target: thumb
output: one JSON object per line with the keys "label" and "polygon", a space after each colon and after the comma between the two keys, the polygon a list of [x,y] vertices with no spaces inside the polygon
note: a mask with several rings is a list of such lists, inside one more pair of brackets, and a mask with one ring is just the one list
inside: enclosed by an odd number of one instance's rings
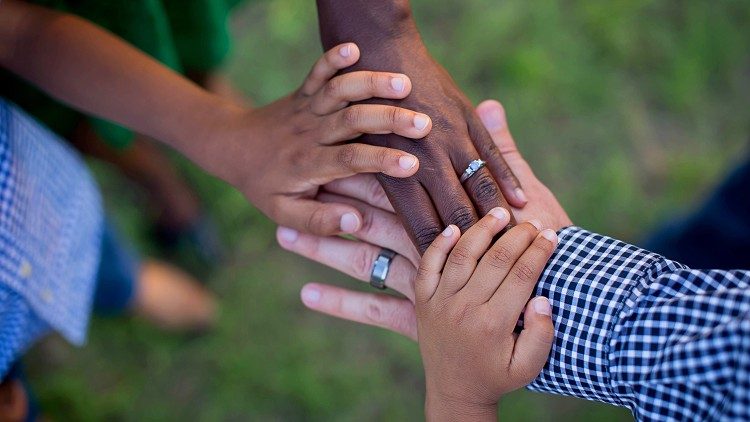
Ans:
{"label": "thumb", "polygon": [[502,104],[495,100],[486,100],[477,106],[476,111],[485,127],[490,134],[495,144],[504,156],[509,153],[518,153],[517,148],[508,128],[506,113]]}
{"label": "thumb", "polygon": [[285,201],[285,212],[276,220],[280,224],[304,232],[320,236],[330,236],[345,233],[354,233],[361,228],[363,219],[361,213],[354,207],[346,204],[336,203],[324,203],[307,199],[296,199],[289,201]]}
{"label": "thumb", "polygon": [[551,306],[549,300],[544,297],[536,297],[527,304],[524,313],[524,327],[517,339],[512,360],[511,370],[517,379],[519,386],[528,384],[538,376],[547,361],[554,339],[554,328],[551,317]]}

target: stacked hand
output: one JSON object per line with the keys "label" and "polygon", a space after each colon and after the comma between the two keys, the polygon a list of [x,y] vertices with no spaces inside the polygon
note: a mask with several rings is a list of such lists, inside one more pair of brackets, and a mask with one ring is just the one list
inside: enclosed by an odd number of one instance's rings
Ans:
{"label": "stacked hand", "polygon": [[224,118],[213,128],[215,142],[210,142],[193,156],[203,167],[225,179],[243,192],[248,199],[276,222],[310,233],[325,235],[356,232],[361,229],[363,219],[356,207],[346,203],[325,203],[315,199],[320,186],[338,179],[360,173],[382,173],[390,177],[401,178],[413,175],[419,167],[419,161],[414,155],[393,149],[358,143],[345,143],[364,134],[394,134],[417,140],[431,131],[431,120],[427,115],[391,105],[362,104],[348,105],[352,102],[373,98],[401,99],[410,94],[411,80],[403,74],[361,71],[335,76],[338,71],[351,66],[359,60],[359,49],[353,43],[345,43],[330,50],[317,62],[301,88],[292,94],[265,107],[232,113],[229,119]]}
{"label": "stacked hand", "polygon": [[[539,373],[547,360],[553,339],[550,303],[546,298],[529,299],[537,281],[556,246],[557,238],[553,229],[540,230],[535,224],[525,223],[512,228],[493,244],[492,240],[510,221],[509,211],[497,207],[459,238],[458,227],[449,226],[433,243],[424,255],[416,281],[416,304],[419,342],[425,370],[427,390],[426,410],[427,420],[496,420],[497,403],[502,395],[530,383]],[[524,312],[524,327],[518,335],[514,333],[520,312]]]}
{"label": "stacked hand", "polygon": [[[362,228],[354,233],[356,240],[308,235],[288,228],[279,228],[277,235],[279,243],[284,248],[348,274],[362,281],[369,281],[374,260],[383,247],[396,251],[398,255],[394,258],[386,282],[388,287],[403,294],[406,299],[383,294],[357,292],[329,285],[313,283],[306,285],[302,291],[302,298],[305,304],[312,309],[341,318],[386,328],[398,332],[417,340],[417,323],[414,305],[414,281],[420,261],[419,253],[414,247],[375,177],[367,175],[359,175],[327,184],[318,197],[322,201],[347,203],[358,208],[364,218]],[[536,177],[518,151],[509,131],[502,106],[494,101],[486,101],[477,107],[477,112],[508,164],[524,186],[529,202],[523,209],[511,209],[520,221],[538,220],[541,226],[555,230],[571,225],[571,221],[554,196]]]}

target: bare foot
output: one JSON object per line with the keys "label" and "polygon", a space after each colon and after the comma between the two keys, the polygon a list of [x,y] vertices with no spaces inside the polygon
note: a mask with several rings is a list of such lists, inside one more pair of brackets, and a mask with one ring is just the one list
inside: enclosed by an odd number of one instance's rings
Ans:
{"label": "bare foot", "polygon": [[148,260],[142,264],[139,277],[134,310],[135,314],[144,318],[161,328],[174,331],[188,331],[192,332],[209,330],[214,325],[216,318],[216,300],[212,294],[190,275],[176,267],[160,261]]}

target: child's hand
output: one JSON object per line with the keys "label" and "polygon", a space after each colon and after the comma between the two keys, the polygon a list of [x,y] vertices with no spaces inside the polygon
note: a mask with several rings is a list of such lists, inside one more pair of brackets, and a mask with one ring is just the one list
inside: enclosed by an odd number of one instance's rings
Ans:
{"label": "child's hand", "polygon": [[359,173],[381,172],[393,177],[403,178],[413,175],[418,169],[418,160],[414,155],[398,150],[356,143],[345,143],[365,133],[376,134],[396,133],[414,139],[423,137],[431,130],[431,120],[427,115],[388,105],[348,104],[370,98],[403,99],[412,90],[409,78],[402,74],[362,71],[335,76],[339,70],[350,66],[359,60],[359,51],[356,45],[348,43],[328,51],[316,64],[300,89],[288,96],[267,106],[240,114],[229,125],[218,130],[215,154],[205,154],[216,158],[215,171],[238,188],[259,208],[276,222],[302,231],[323,235],[356,232],[362,225],[362,214],[350,204],[325,204],[314,200],[320,185]]}
{"label": "child's hand", "polygon": [[[456,226],[449,226],[433,243],[424,254],[416,282],[416,306],[418,322],[418,337],[426,375],[427,394],[426,413],[429,420],[481,419],[496,420],[496,405],[502,395],[528,384],[539,374],[547,359],[554,338],[550,304],[546,298],[529,299],[537,281],[556,246],[556,233],[550,229],[540,232],[534,223],[523,223],[511,229],[490,247],[493,239],[510,221],[506,209],[496,208],[461,236]],[[524,329],[518,334],[513,334],[522,311],[524,315]]]}

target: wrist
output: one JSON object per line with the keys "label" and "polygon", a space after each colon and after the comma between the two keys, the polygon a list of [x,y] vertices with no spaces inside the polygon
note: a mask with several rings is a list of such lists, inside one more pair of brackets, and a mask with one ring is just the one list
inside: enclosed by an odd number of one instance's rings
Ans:
{"label": "wrist", "polygon": [[180,119],[179,129],[170,135],[167,143],[208,172],[232,184],[231,174],[226,171],[228,164],[225,157],[231,156],[235,144],[234,140],[242,134],[237,133],[246,114],[246,110],[235,103],[207,92],[184,107],[185,113]]}
{"label": "wrist", "polygon": [[409,0],[379,0],[377,7],[373,7],[371,0],[317,0],[321,39],[325,50],[345,42],[355,42],[363,51],[375,48],[387,41],[412,37],[418,38],[418,33],[413,18]]}
{"label": "wrist", "polygon": [[497,403],[493,403],[473,402],[465,399],[453,398],[447,395],[438,393],[433,391],[428,386],[425,404],[425,412],[426,420],[431,422],[440,421],[497,421]]}

